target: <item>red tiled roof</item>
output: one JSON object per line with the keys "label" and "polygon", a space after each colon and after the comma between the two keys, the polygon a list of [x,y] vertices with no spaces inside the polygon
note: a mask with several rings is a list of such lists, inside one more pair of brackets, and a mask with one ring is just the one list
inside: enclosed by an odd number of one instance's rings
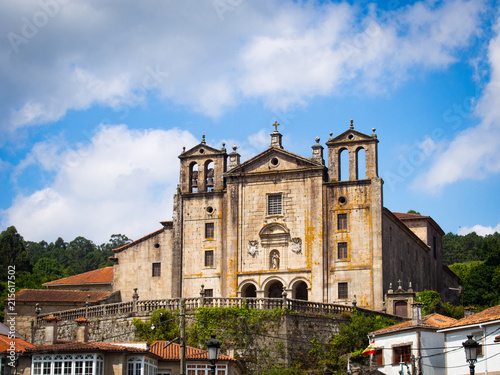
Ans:
{"label": "red tiled roof", "polygon": [[[165,346],[170,342],[166,341],[156,341],[150,346],[150,351],[160,357],[164,360],[171,361],[180,361],[180,345],[176,343],[172,343],[165,348]],[[192,347],[186,346],[186,360],[208,360],[208,352],[205,350],[199,349]],[[231,357],[224,355],[219,355],[219,360],[226,361],[230,361],[237,362],[237,360]]]}
{"label": "red tiled roof", "polygon": [[[457,321],[456,319],[438,314],[434,313],[423,317],[422,322],[418,327],[430,328],[439,329],[446,328],[450,325]],[[377,335],[400,330],[405,329],[409,329],[417,326],[412,324],[412,320],[401,323],[372,332],[373,334]]]}
{"label": "red tiled roof", "polygon": [[66,285],[85,284],[108,283],[113,283],[113,267],[111,266],[76,275],[48,282],[43,284],[43,286],[56,285]]}
{"label": "red tiled roof", "polygon": [[3,352],[9,352],[11,347],[11,342],[14,342],[15,352],[22,352],[26,351],[26,349],[34,348],[34,345],[22,339],[18,338],[9,338],[8,336],[4,335],[0,335],[0,353]]}
{"label": "red tiled roof", "polygon": [[145,353],[150,352],[146,349],[143,349],[131,346],[116,345],[112,343],[108,342],[86,342],[70,341],[60,340],[54,344],[47,344],[35,346],[29,349],[28,348],[28,352],[39,352],[62,351],[70,352],[73,351],[82,351],[95,350],[115,352],[122,352]]}
{"label": "red tiled roof", "polygon": [[425,219],[430,217],[428,216],[427,216],[419,214],[408,213],[392,212],[397,218],[401,220],[408,219]]}
{"label": "red tiled roof", "polygon": [[61,318],[53,316],[54,315],[49,315],[42,318],[45,322],[54,322],[54,321],[56,322],[61,321]]}
{"label": "red tiled roof", "polygon": [[447,327],[448,328],[464,326],[482,323],[491,321],[500,320],[500,305],[492,307],[467,317],[461,319],[457,321],[453,324]]}
{"label": "red tiled roof", "polygon": [[106,291],[85,291],[63,290],[29,289],[22,289],[14,295],[17,302],[87,302],[87,296],[90,295],[90,302],[94,303],[109,295],[112,292]]}

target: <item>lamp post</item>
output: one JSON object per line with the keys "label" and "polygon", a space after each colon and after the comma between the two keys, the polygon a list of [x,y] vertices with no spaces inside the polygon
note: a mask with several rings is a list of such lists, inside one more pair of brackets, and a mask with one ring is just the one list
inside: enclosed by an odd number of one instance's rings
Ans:
{"label": "lamp post", "polygon": [[474,363],[476,362],[477,358],[477,347],[480,345],[474,340],[472,335],[467,335],[468,339],[464,342],[462,344],[464,348],[466,357],[466,360],[469,364],[470,371],[470,375],[474,375],[475,373],[475,368]]}
{"label": "lamp post", "polygon": [[211,375],[215,375],[216,373],[216,362],[218,361],[219,355],[219,351],[221,344],[218,340],[215,339],[215,335],[212,335],[210,339],[206,342],[207,347],[209,360],[211,364]]}

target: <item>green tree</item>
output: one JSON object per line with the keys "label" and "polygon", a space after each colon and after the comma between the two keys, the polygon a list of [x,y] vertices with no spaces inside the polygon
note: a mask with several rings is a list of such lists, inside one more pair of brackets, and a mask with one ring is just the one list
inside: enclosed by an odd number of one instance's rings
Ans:
{"label": "green tree", "polygon": [[65,271],[61,264],[55,259],[45,258],[41,258],[36,264],[33,269],[34,273],[45,279],[44,283],[45,282],[65,277],[66,275]]}
{"label": "green tree", "polygon": [[23,238],[17,231],[15,227],[11,226],[0,234],[0,257],[4,266],[0,268],[0,280],[7,280],[8,271],[8,267],[15,267],[15,271],[16,273],[24,271],[31,272],[31,267]]}

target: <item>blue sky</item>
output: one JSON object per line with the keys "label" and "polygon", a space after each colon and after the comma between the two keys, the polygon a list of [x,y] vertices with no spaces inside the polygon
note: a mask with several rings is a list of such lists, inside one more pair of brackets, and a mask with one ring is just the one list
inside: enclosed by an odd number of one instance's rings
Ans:
{"label": "blue sky", "polygon": [[309,157],[316,136],[324,143],[331,132],[337,135],[347,129],[352,118],[356,129],[369,135],[374,127],[379,139],[379,174],[384,180],[384,205],[391,210],[405,212],[412,209],[433,217],[445,231],[464,234],[474,230],[483,235],[500,230],[500,15],[496,1],[456,1],[326,2],[225,0],[120,2],[49,0],[0,2],[0,218],[1,230],[13,224],[26,239],[53,241],[60,236],[68,242],[80,235],[99,243],[106,242],[112,233],[123,233],[135,239],[159,228],[158,221],[171,219],[173,195],[178,181],[178,154],[199,142],[203,133],[213,147],[237,145],[243,161],[268,147],[273,121],[279,121],[285,149]]}

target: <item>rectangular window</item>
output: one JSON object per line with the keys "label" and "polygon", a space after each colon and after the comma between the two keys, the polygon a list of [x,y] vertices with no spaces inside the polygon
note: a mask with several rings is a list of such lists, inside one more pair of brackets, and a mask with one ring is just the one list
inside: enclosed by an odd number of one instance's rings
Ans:
{"label": "rectangular window", "polygon": [[161,275],[161,263],[152,263],[152,277],[160,277]]}
{"label": "rectangular window", "polygon": [[437,257],[437,240],[436,236],[433,236],[433,254],[435,260]]}
{"label": "rectangular window", "polygon": [[268,215],[281,215],[282,213],[282,195],[280,194],[274,194],[272,195],[268,195]]}
{"label": "rectangular window", "polygon": [[338,285],[338,299],[347,299],[348,297],[348,283],[346,282],[339,282]]}
{"label": "rectangular window", "polygon": [[205,238],[208,239],[213,239],[214,237],[214,223],[205,223]]}
{"label": "rectangular window", "polygon": [[477,356],[483,356],[483,347],[482,342],[483,344],[483,339],[482,332],[480,331],[476,332],[472,332],[473,338],[479,345],[477,348],[476,353]]}
{"label": "rectangular window", "polygon": [[213,297],[213,289],[205,289],[204,292],[205,293],[204,296],[207,297]]}
{"label": "rectangular window", "polygon": [[347,214],[338,214],[338,230],[347,230]]}
{"label": "rectangular window", "polygon": [[208,250],[206,251],[205,252],[205,267],[213,267],[214,265],[214,251],[212,250]]}
{"label": "rectangular window", "polygon": [[347,243],[345,242],[339,242],[338,245],[338,259],[347,259],[348,257]]}
{"label": "rectangular window", "polygon": [[411,345],[405,345],[403,346],[393,347],[393,365],[398,365],[401,361],[406,364],[411,362]]}

